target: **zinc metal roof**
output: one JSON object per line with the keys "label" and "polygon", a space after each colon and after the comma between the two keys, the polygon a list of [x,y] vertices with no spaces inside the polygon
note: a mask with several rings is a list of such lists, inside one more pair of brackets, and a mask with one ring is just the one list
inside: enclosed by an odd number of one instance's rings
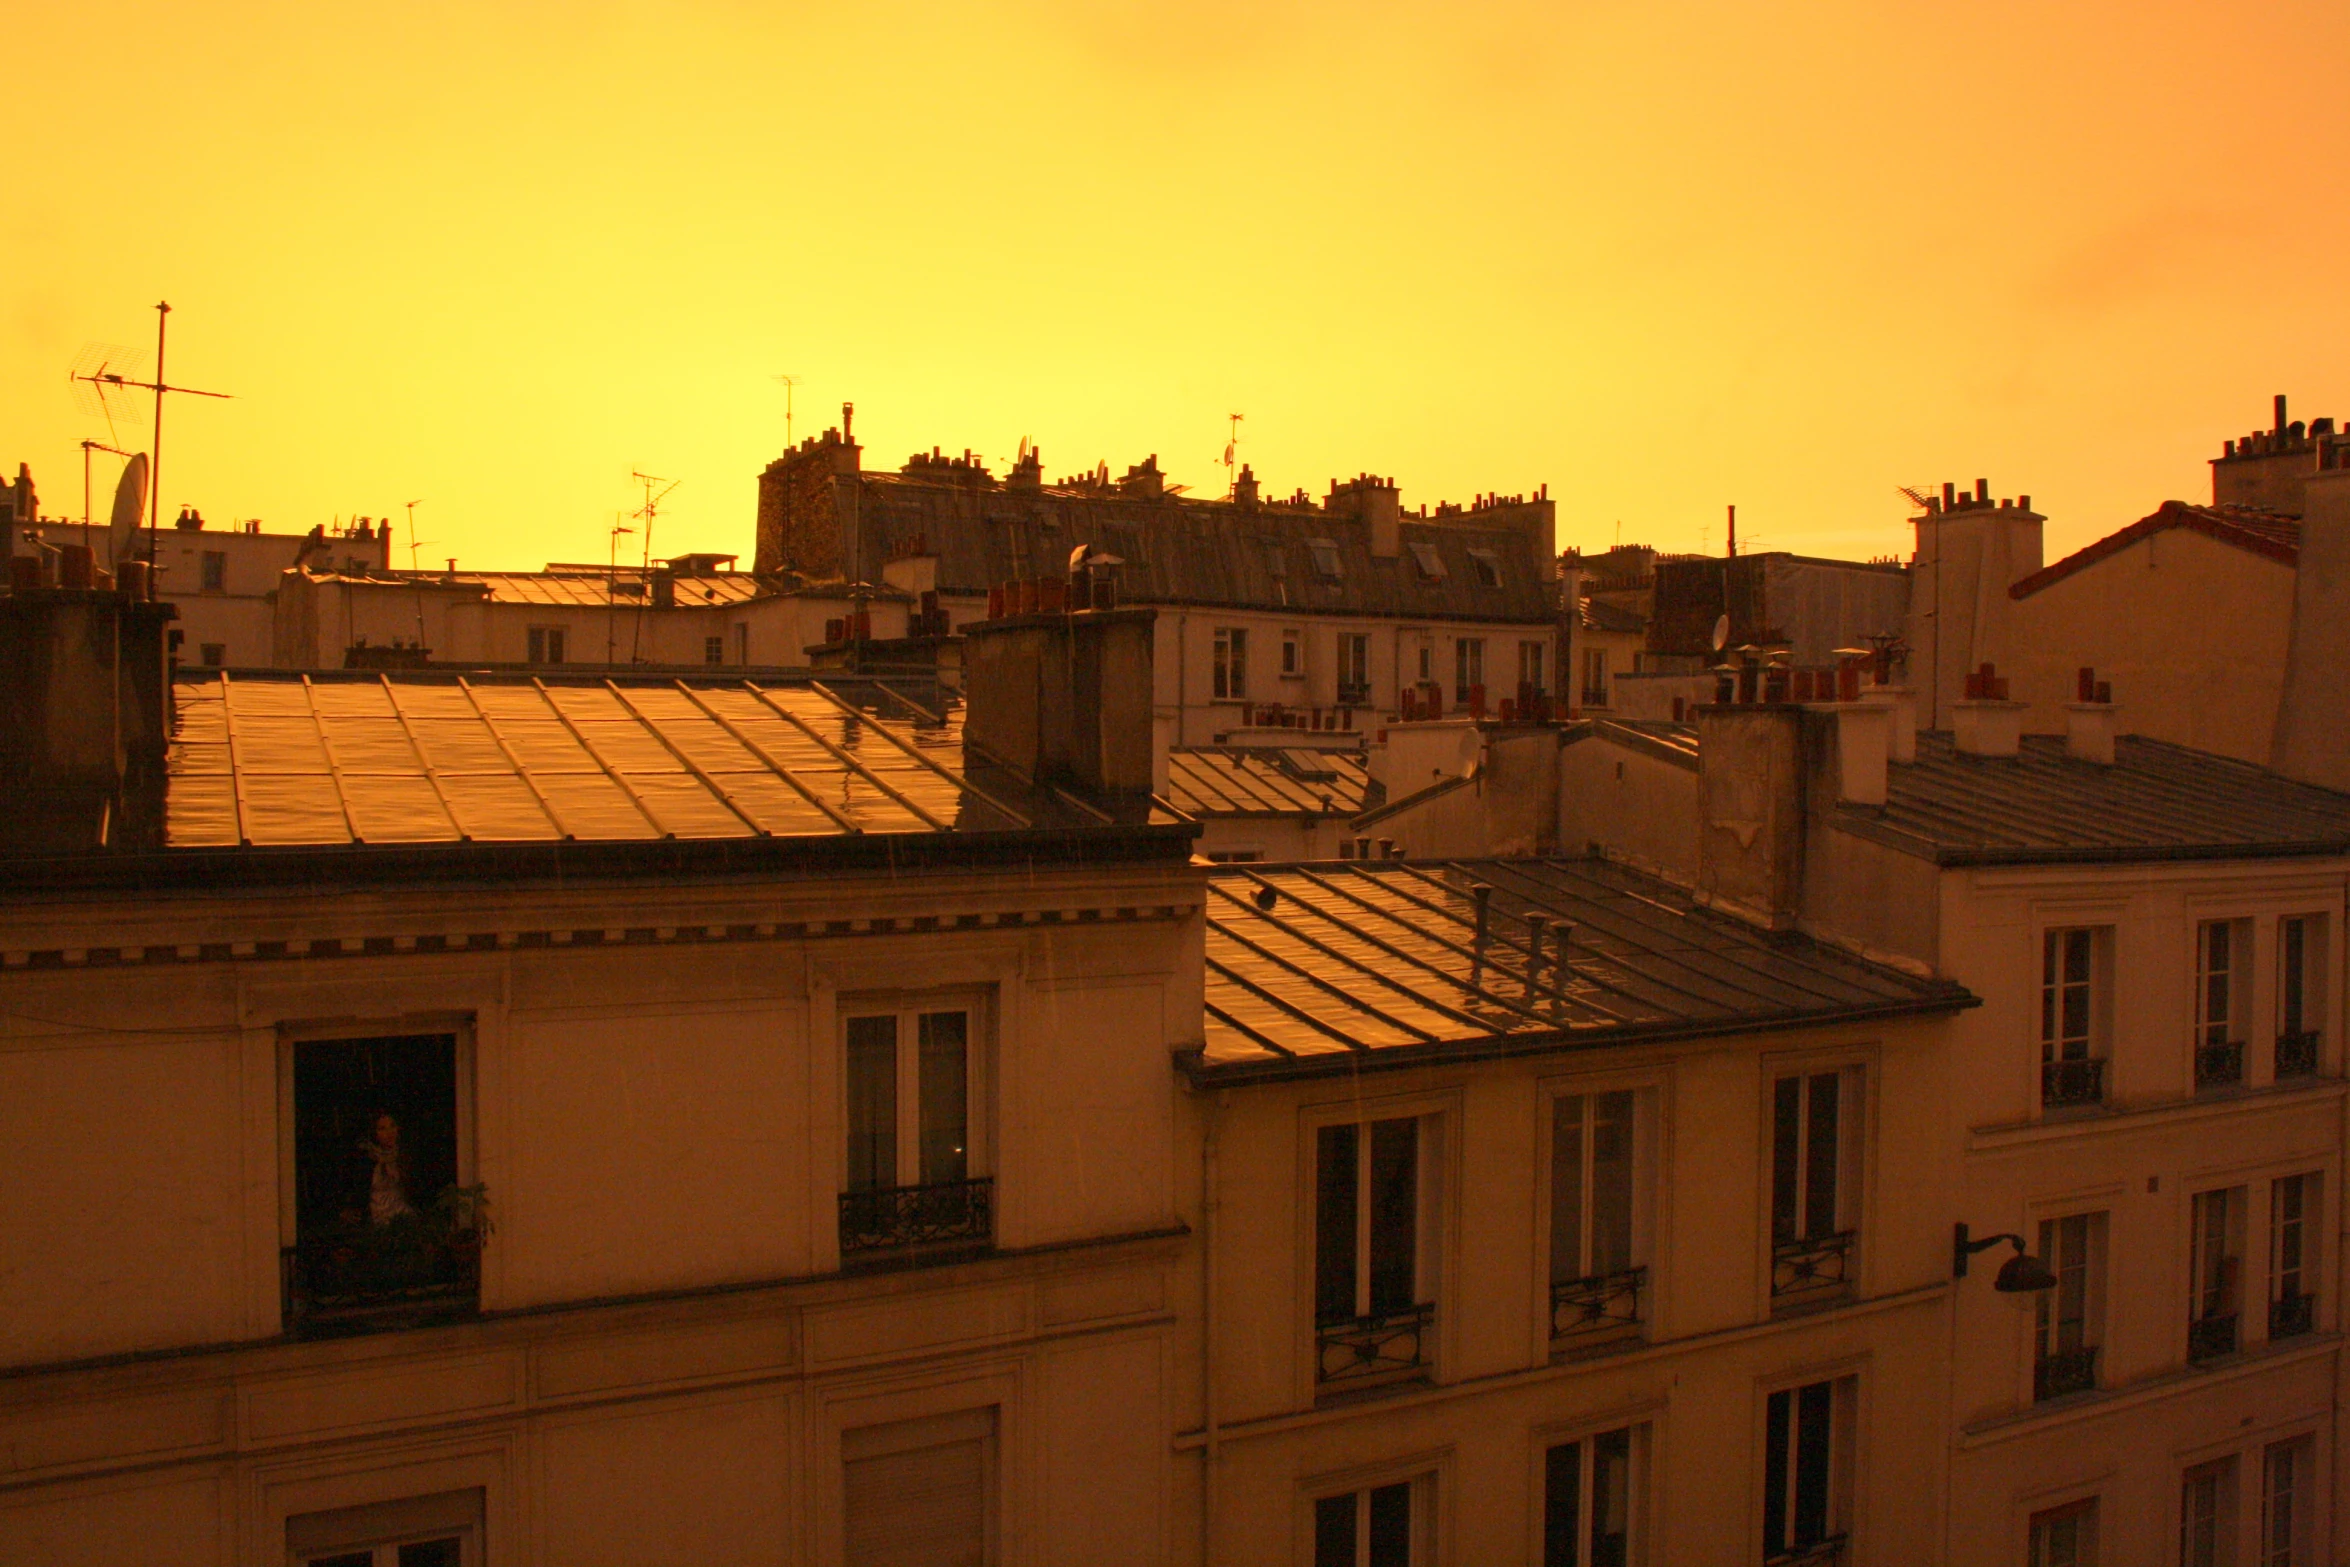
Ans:
{"label": "zinc metal roof", "polygon": [[1304,748],[1247,747],[1243,748],[1174,747],[1169,750],[1168,801],[1194,818],[1314,815],[1351,817],[1362,809],[1369,780],[1364,760],[1355,753]]}
{"label": "zinc metal roof", "polygon": [[1700,765],[1697,732],[1692,724],[1666,720],[1607,718],[1593,718],[1570,727],[1561,739],[1564,745],[1595,738],[1612,741],[1692,771]]}
{"label": "zinc metal roof", "polygon": [[695,839],[929,833],[1093,825],[1110,819],[1060,794],[965,765],[959,709],[935,714],[880,682],[836,690],[818,682],[510,679],[394,673],[270,677],[225,673],[180,679],[167,779],[166,842],[171,848]]}
{"label": "zinc metal roof", "polygon": [[[644,575],[627,571],[608,579],[603,574],[530,572],[458,572],[453,580],[454,586],[479,586],[491,602],[626,608],[650,607],[651,593]],[[674,578],[678,608],[736,604],[760,595],[760,578],[748,572]],[[423,573],[404,579],[432,584],[452,582],[446,575]]]}
{"label": "zinc metal roof", "polygon": [[[1232,867],[1208,875],[1205,1047],[1189,1069],[1202,1080],[1308,1076],[1445,1059],[1765,1029],[1963,1008],[1975,999],[1951,982],[1915,978],[1803,938],[1766,932],[1696,906],[1685,891],[1615,863],[1594,859],[1346,862]],[[1484,938],[1479,940],[1476,886],[1489,886]],[[1545,929],[1537,951],[1528,915],[1540,916]],[[1560,926],[1567,927],[1565,969],[1559,961]]]}
{"label": "zinc metal roof", "polygon": [[1890,766],[1887,804],[1880,810],[1846,805],[1835,818],[1840,828],[1944,865],[2350,853],[2350,796],[2303,784],[2262,767],[2146,737],[2119,736],[2112,767],[2070,758],[2061,736],[2025,735],[2016,758],[1960,754],[1948,732],[1920,732],[1915,763]]}

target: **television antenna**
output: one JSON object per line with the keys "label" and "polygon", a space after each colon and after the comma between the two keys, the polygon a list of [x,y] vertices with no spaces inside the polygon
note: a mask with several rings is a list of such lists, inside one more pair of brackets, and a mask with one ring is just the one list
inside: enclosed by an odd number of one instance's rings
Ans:
{"label": "television antenna", "polygon": [[1917,489],[1907,486],[1896,486],[1897,491],[1901,494],[1921,512],[1929,510],[1930,506],[1927,496]]}
{"label": "television antenna", "polygon": [[1238,431],[1244,415],[1236,412],[1228,415],[1229,425],[1228,441],[1223,453],[1222,462],[1227,469],[1228,487],[1228,498],[1237,494],[1235,465],[1240,437]]}
{"label": "television antenna", "polygon": [[[416,506],[424,502],[420,499],[404,502],[410,536],[411,566],[412,572],[417,569],[420,544],[417,538],[414,511]],[[389,564],[387,547],[387,565]]]}
{"label": "television antenna", "polygon": [[614,612],[616,608],[617,548],[619,536],[636,532],[621,520],[621,514],[616,513],[614,526],[609,530],[607,589],[607,666],[614,664],[616,657],[616,622]]}
{"label": "television antenna", "polygon": [[164,378],[166,331],[170,306],[167,301],[157,303],[158,326],[153,379],[142,379],[143,360],[133,367],[106,356],[122,352],[97,345],[99,361],[85,370],[80,362],[91,358],[92,349],[85,349],[71,379],[90,386],[111,429],[114,409],[109,397],[125,397],[132,390],[144,390],[153,395],[153,433],[150,450],[148,499],[149,559],[153,559],[160,501],[160,436],[165,393],[176,392],[227,400],[232,394],[169,385]]}
{"label": "television antenna", "polygon": [[[652,538],[659,503],[678,487],[682,480],[667,480],[632,470],[631,478],[643,486],[646,495],[643,506],[629,515],[643,520],[644,567],[649,573]],[[653,487],[657,485],[663,486],[656,495]]]}
{"label": "television antenna", "polygon": [[781,384],[786,392],[786,424],[787,432],[786,451],[791,450],[793,443],[793,390],[800,382],[800,378],[787,374],[777,374],[771,378]]}
{"label": "television antenna", "polygon": [[91,492],[92,488],[91,453],[95,450],[100,450],[129,459],[133,454],[114,446],[93,440],[86,439],[79,443],[83,452],[84,468],[84,504],[82,520],[85,545],[88,541],[88,531],[91,525]]}

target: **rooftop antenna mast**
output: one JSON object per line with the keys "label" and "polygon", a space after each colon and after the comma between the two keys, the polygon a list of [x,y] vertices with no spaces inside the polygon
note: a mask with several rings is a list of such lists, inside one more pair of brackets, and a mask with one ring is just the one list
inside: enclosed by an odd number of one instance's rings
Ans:
{"label": "rooftop antenna mast", "polygon": [[97,449],[129,458],[132,454],[111,445],[86,438],[80,443],[84,461],[84,504],[82,520],[83,540],[85,546],[89,545],[89,532],[91,525],[91,452]]}
{"label": "rooftop antenna mast", "polygon": [[794,389],[799,383],[799,377],[787,374],[777,374],[772,378],[782,385],[786,393],[786,426],[787,432],[786,451],[790,450],[794,444],[793,395]]}
{"label": "rooftop antenna mast", "polygon": [[[420,545],[417,538],[414,511],[416,506],[423,503],[420,499],[405,502],[410,538],[411,560],[412,573],[417,569]],[[388,544],[386,551],[388,567]]]}
{"label": "rooftop antenna mast", "polygon": [[1237,483],[1235,466],[1239,439],[1238,429],[1245,415],[1236,412],[1228,415],[1229,425],[1228,441],[1223,454],[1223,464],[1227,469],[1227,499],[1237,496]]}
{"label": "rooftop antenna mast", "polygon": [[[680,484],[683,480],[667,480],[632,470],[632,478],[644,486],[645,502],[641,509],[631,515],[643,519],[643,569],[645,575],[632,644],[632,663],[640,657],[644,620],[643,609],[649,606],[651,593],[650,562],[654,528],[659,503]],[[655,485],[665,486],[655,493]]]}
{"label": "rooftop antenna mast", "polygon": [[177,392],[226,400],[233,395],[167,384],[164,375],[167,321],[171,308],[166,300],[157,304],[158,325],[154,380],[136,380],[137,368],[110,365],[103,359],[85,371],[77,367],[72,379],[90,384],[103,409],[111,409],[106,401],[109,391],[146,390],[153,394],[153,433],[150,452],[149,485],[149,559],[154,561],[160,502],[160,446],[164,393]]}
{"label": "rooftop antenna mast", "polygon": [[614,525],[609,531],[607,590],[607,667],[616,662],[616,610],[617,546],[620,535],[636,532],[622,521],[622,514],[616,513]]}

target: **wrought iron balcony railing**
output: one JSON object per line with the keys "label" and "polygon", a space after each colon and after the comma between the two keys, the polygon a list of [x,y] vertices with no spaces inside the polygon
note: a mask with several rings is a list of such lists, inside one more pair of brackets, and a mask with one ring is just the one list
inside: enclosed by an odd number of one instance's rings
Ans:
{"label": "wrought iron balcony railing", "polygon": [[2244,1044],[2240,1041],[2222,1041],[2199,1044],[2196,1048],[2194,1063],[2195,1085],[2199,1089],[2241,1084],[2244,1079]]}
{"label": "wrought iron balcony railing", "polygon": [[1432,1363],[1431,1333],[1435,1309],[1431,1302],[1381,1314],[1317,1324],[1317,1386],[1328,1388],[1368,1384],[1424,1370]]}
{"label": "wrought iron balcony railing", "polygon": [[1369,682],[1365,681],[1361,682],[1340,680],[1337,685],[1337,702],[1342,705],[1365,705],[1369,703],[1371,690]]}
{"label": "wrought iron balcony railing", "polygon": [[2280,1340],[2304,1335],[2314,1331],[2316,1296],[2307,1294],[2295,1294],[2272,1300],[2269,1307],[2269,1339]]}
{"label": "wrought iron balcony railing", "polygon": [[1848,1536],[1838,1533],[1805,1545],[1777,1551],[1766,1550],[1763,1560],[1764,1567],[1836,1567],[1845,1561]]}
{"label": "wrought iron balcony railing", "polygon": [[2201,1362],[2234,1353],[2238,1347],[2238,1314],[2230,1312],[2189,1319],[2188,1357],[2191,1362]]}
{"label": "wrought iron balcony railing", "polygon": [[2098,1058],[2075,1058],[2044,1061],[2042,1069],[2042,1103],[2046,1108],[2068,1108],[2102,1103],[2104,1096],[2103,1072],[2106,1061]]}
{"label": "wrought iron balcony railing", "polygon": [[866,1254],[903,1251],[916,1248],[986,1246],[992,1239],[992,1177],[964,1181],[842,1192],[839,1199],[840,1247],[844,1259]]}
{"label": "wrought iron balcony railing", "polygon": [[285,1332],[319,1336],[400,1329],[467,1316],[478,1309],[481,1238],[470,1232],[453,1236],[416,1222],[377,1226],[362,1223],[336,1226],[305,1237],[281,1251],[281,1310]]}
{"label": "wrought iron balcony railing", "polygon": [[1643,1320],[1642,1303],[1646,1270],[1642,1266],[1611,1274],[1590,1276],[1552,1285],[1551,1330],[1554,1344],[1566,1348],[1623,1336],[1636,1331]]}
{"label": "wrought iron balcony railing", "polygon": [[1849,1267],[1858,1232],[1849,1230],[1825,1235],[1781,1240],[1774,1243],[1771,1293],[1775,1302],[1794,1304],[1842,1293],[1853,1281]]}
{"label": "wrought iron balcony railing", "polygon": [[2095,1345],[2067,1351],[2058,1351],[2040,1356],[2034,1366],[2034,1396],[2036,1401],[2044,1401],[2093,1389],[2096,1385],[2096,1375],[2099,1350]]}
{"label": "wrought iron balcony railing", "polygon": [[2314,1029],[2278,1034],[2275,1048],[2275,1076],[2279,1079],[2315,1076],[2319,1067],[2319,1034]]}

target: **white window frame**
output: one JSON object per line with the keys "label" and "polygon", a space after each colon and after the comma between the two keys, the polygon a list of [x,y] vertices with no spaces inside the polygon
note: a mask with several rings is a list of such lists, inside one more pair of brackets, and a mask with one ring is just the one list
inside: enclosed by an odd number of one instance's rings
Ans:
{"label": "white window frame", "polygon": [[1788,1422],[1786,1473],[1782,1497],[1784,1533],[1792,1539],[1795,1508],[1801,1476],[1799,1446],[1804,1390],[1824,1384],[1829,1388],[1829,1468],[1824,1537],[1851,1537],[1855,1531],[1861,1455],[1856,1437],[1860,1421],[1858,1368],[1837,1368],[1774,1381],[1758,1390],[1758,1427],[1753,1451],[1756,1468],[1756,1513],[1749,1538],[1765,1541],[1765,1561],[1773,1550],[1786,1548],[1769,1539],[1769,1445],[1774,1397],[1788,1394],[1785,1418]]}
{"label": "white window frame", "polygon": [[909,1170],[920,1176],[920,1020],[923,1015],[962,1012],[965,1016],[965,1181],[993,1177],[991,1010],[987,993],[960,987],[943,991],[842,995],[835,1006],[840,1068],[841,1145],[839,1174],[840,1190],[850,1190],[849,1047],[854,1019],[887,1016],[895,1020],[896,1079],[894,1084],[896,1135],[894,1162],[898,1190],[924,1184],[904,1179]]}
{"label": "white window frame", "polygon": [[[1624,1329],[1621,1337],[1637,1337],[1654,1319],[1656,1279],[1653,1268],[1660,1197],[1658,1174],[1662,1144],[1662,1087],[1652,1078],[1599,1078],[1588,1080],[1562,1079],[1544,1083],[1541,1095],[1540,1148],[1537,1199],[1545,1283],[1539,1304],[1538,1350],[1555,1355],[1585,1335],[1558,1336],[1553,1301],[1561,1280],[1557,1255],[1558,1118],[1564,1101],[1581,1100],[1584,1135],[1579,1139],[1583,1211],[1579,1224],[1578,1268],[1588,1265],[1592,1256],[1591,1194],[1594,1157],[1590,1132],[1597,1098],[1612,1093],[1631,1095],[1630,1254],[1626,1270],[1640,1270],[1637,1327]],[[1594,1343],[1612,1342],[1614,1335],[1593,1335]],[[1586,1271],[1575,1277],[1595,1277]]]}
{"label": "white window frame", "polygon": [[567,627],[541,625],[526,627],[526,663],[535,666],[553,667],[568,663]]}
{"label": "white window frame", "polygon": [[1211,644],[1211,696],[1213,700],[1247,701],[1246,677],[1247,671],[1247,627],[1219,626],[1213,628]]}

